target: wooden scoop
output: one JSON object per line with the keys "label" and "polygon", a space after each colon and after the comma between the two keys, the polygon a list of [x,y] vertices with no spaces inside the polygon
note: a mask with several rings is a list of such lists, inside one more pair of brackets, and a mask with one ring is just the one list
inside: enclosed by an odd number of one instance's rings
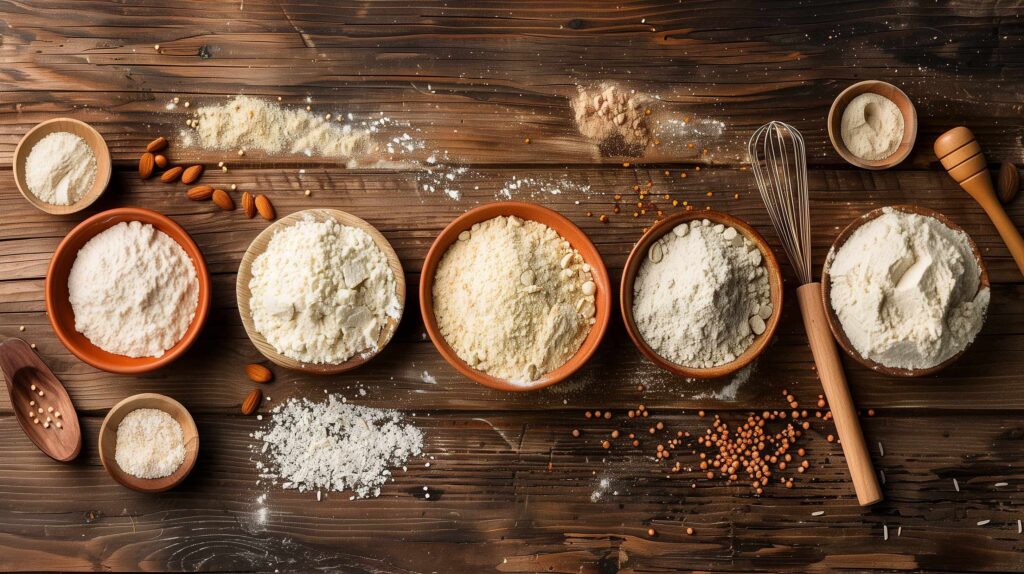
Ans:
{"label": "wooden scoop", "polygon": [[[41,451],[57,461],[66,462],[75,458],[81,450],[82,437],[76,411],[64,387],[26,342],[15,337],[0,343],[0,369],[3,373],[14,412],[24,432]],[[50,418],[48,429],[43,425]],[[59,421],[62,428],[56,427]]]}
{"label": "wooden scoop", "polygon": [[935,153],[954,180],[980,204],[995,226],[1014,259],[1019,269],[1024,273],[1024,239],[1004,210],[996,195],[986,160],[974,135],[967,127],[959,126],[948,131],[937,138],[934,144]]}

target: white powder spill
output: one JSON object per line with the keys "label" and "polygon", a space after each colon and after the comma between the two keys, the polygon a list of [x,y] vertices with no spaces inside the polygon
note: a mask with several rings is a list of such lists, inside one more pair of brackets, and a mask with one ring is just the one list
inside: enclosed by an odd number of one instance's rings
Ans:
{"label": "white powder spill", "polygon": [[538,197],[544,195],[559,195],[563,193],[576,193],[589,197],[592,189],[589,185],[576,183],[566,178],[556,180],[539,177],[525,177],[521,178],[514,176],[495,193],[496,199],[511,199],[515,196],[527,195],[531,197]]}

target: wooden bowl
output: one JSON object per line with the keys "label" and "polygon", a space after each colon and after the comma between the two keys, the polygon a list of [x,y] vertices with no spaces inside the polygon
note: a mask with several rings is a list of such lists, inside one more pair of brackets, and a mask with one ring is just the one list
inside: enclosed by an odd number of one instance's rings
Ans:
{"label": "wooden bowl", "polygon": [[[113,373],[136,374],[153,371],[170,363],[185,353],[197,338],[208,316],[211,292],[210,279],[201,251],[185,230],[169,218],[154,211],[141,208],[118,208],[99,213],[85,220],[69,232],[58,246],[51,260],[45,282],[45,299],[48,316],[56,334],[65,347],[81,360],[99,369]],[[199,289],[197,309],[192,321],[181,340],[159,357],[132,358],[108,352],[95,345],[75,329],[75,320],[68,293],[68,276],[79,251],[88,241],[101,232],[120,222],[138,221],[152,225],[178,243],[192,261],[196,269]]]}
{"label": "wooden bowl", "polygon": [[[748,365],[762,353],[770,341],[778,325],[782,310],[783,294],[781,270],[778,261],[770,247],[761,235],[747,223],[735,217],[715,211],[692,211],[678,213],[656,223],[643,235],[633,248],[628,258],[623,273],[620,291],[620,305],[624,321],[629,335],[642,354],[658,366],[674,374],[689,378],[710,379],[728,376]],[[755,244],[762,254],[770,289],[770,301],[773,307],[773,313],[766,322],[765,332],[755,337],[749,348],[731,362],[711,368],[691,367],[677,364],[657,354],[646,342],[640,333],[633,316],[634,300],[634,284],[641,265],[646,258],[651,245],[679,224],[704,219],[731,227]]]}
{"label": "wooden bowl", "polygon": [[[886,208],[903,212],[933,217],[951,229],[959,231],[964,230],[939,212],[923,207],[907,205],[896,205],[885,208],[878,208],[867,213],[850,223],[836,238],[827,256],[823,266],[821,283],[824,306],[830,328],[841,348],[850,356],[863,365],[875,371],[886,375],[900,377],[921,377],[936,373],[947,367],[960,358],[970,345],[945,361],[932,367],[920,369],[907,369],[888,367],[862,356],[849,340],[831,303],[831,291],[830,268],[836,254],[857,229],[866,223],[881,216]],[[978,247],[970,236],[965,233],[980,270],[980,278],[979,289],[988,288],[990,284],[987,270]]]}
{"label": "wooden bowl", "polygon": [[[238,271],[236,285],[236,297],[240,315],[248,337],[262,354],[275,364],[290,369],[318,375],[338,374],[361,366],[377,355],[390,341],[397,329],[405,305],[406,287],[404,273],[400,260],[387,239],[374,227],[359,217],[339,210],[327,209],[310,209],[294,213],[278,220],[259,234],[245,252]],[[252,266],[257,257],[266,251],[273,234],[309,216],[318,221],[333,219],[344,225],[361,229],[370,235],[377,247],[384,253],[396,283],[396,294],[400,304],[399,319],[389,318],[377,339],[376,347],[355,355],[345,362],[319,364],[305,363],[279,353],[256,328],[251,313],[250,305],[251,295],[249,287],[252,277]]]}
{"label": "wooden bowl", "polygon": [[[21,194],[37,208],[44,212],[56,215],[64,215],[77,212],[86,208],[102,195],[109,183],[112,171],[112,163],[107,144],[99,132],[84,122],[69,118],[56,118],[39,123],[23,136],[15,149],[13,163],[16,184]],[[92,187],[75,203],[68,205],[56,205],[44,202],[29,190],[26,180],[26,161],[34,145],[45,137],[56,132],[69,132],[81,137],[89,144],[96,158],[96,177]]]}
{"label": "wooden bowl", "polygon": [[[480,384],[494,389],[508,391],[526,391],[544,388],[564,380],[584,365],[595,352],[607,329],[611,313],[611,286],[609,277],[599,252],[582,231],[568,219],[554,211],[538,205],[524,202],[498,202],[474,208],[453,220],[437,237],[428,252],[422,268],[419,290],[421,311],[427,332],[436,347],[446,361],[462,374]],[[528,384],[516,383],[495,377],[471,367],[457,355],[441,334],[434,314],[432,290],[437,268],[443,256],[461,233],[476,224],[500,216],[512,216],[541,223],[551,228],[570,243],[590,266],[593,279],[597,286],[595,322],[580,348],[564,365]]]}
{"label": "wooden bowl", "polygon": [[[114,480],[126,487],[143,493],[159,493],[175,487],[185,479],[194,467],[198,456],[199,442],[198,430],[191,415],[185,407],[170,397],[153,393],[144,393],[131,396],[116,404],[109,412],[101,425],[98,443],[100,459],[104,467]],[[118,426],[127,414],[135,410],[144,408],[157,409],[168,414],[180,424],[184,435],[185,456],[182,463],[175,472],[163,478],[151,479],[138,478],[122,470],[117,463],[115,458]]]}
{"label": "wooden bowl", "polygon": [[[887,169],[900,163],[907,158],[913,149],[918,129],[918,121],[915,107],[907,95],[894,85],[881,81],[869,80],[856,83],[840,93],[831,106],[828,118],[828,133],[832,144],[840,156],[852,165],[869,170],[878,170]],[[863,93],[874,93],[893,101],[899,109],[904,119],[904,130],[902,139],[896,150],[888,157],[878,160],[868,160],[857,157],[848,149],[842,138],[841,129],[842,116],[849,103],[855,98]]]}

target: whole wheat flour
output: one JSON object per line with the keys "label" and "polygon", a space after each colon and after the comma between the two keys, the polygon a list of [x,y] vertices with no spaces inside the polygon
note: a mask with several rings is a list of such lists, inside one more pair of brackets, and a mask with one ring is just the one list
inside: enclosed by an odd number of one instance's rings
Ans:
{"label": "whole wheat flour", "polygon": [[980,287],[981,272],[965,233],[951,228],[932,217],[887,209],[884,214],[858,228],[838,251],[829,254],[829,273],[831,280],[831,303],[849,340],[861,355],[888,367],[908,369],[928,368],[940,364],[962,350],[973,341],[983,325],[990,298],[989,289]]}
{"label": "whole wheat flour", "polygon": [[71,205],[80,200],[92,187],[96,179],[97,165],[95,154],[86,141],[78,135],[67,132],[54,132],[40,139],[31,149],[26,159],[25,170],[25,179],[29,191],[44,202],[55,205]]}
{"label": "whole wheat flour", "polygon": [[611,83],[604,83],[592,89],[580,88],[576,97],[572,102],[576,123],[580,134],[592,141],[602,144],[602,148],[611,153],[635,154],[642,151],[648,144],[651,138],[651,133],[647,121],[652,100],[649,96],[626,89]]}
{"label": "whole wheat flour", "polygon": [[556,232],[543,224],[514,217],[497,217],[474,225],[470,230],[464,231],[443,256],[436,271],[432,293],[438,328],[455,353],[472,367],[495,377],[519,383],[532,382],[563,365],[578,351],[594,322],[596,288],[589,266],[572,246]]}
{"label": "whole wheat flour", "polygon": [[256,328],[278,352],[299,361],[310,363],[340,363],[359,353],[376,350],[378,337],[390,318],[399,319],[401,311],[396,292],[396,280],[384,254],[364,230],[344,225],[333,219],[318,221],[308,217],[275,233],[264,252],[252,264],[250,311]]}
{"label": "whole wheat flour", "polygon": [[169,476],[177,470],[185,460],[184,434],[181,425],[167,413],[157,409],[145,408],[131,411],[122,420],[117,427],[115,451],[115,460],[120,468],[129,474],[138,478],[153,479]]}
{"label": "whole wheat flour", "polygon": [[681,224],[652,244],[639,269],[634,285],[634,319],[641,336],[658,355],[679,365],[698,368],[709,368],[733,361],[751,345],[755,337],[765,331],[767,321],[774,311],[770,301],[770,289],[760,250],[734,228],[703,219]]}
{"label": "whole wheat flour", "polygon": [[108,352],[131,357],[158,357],[181,340],[194,317],[198,303],[198,282],[196,268],[182,247],[168,236],[149,224],[132,221],[119,223],[96,235],[79,250],[68,277],[69,300],[75,317],[75,328],[95,345]]}
{"label": "whole wheat flour", "polygon": [[329,395],[326,401],[316,402],[305,399],[292,399],[272,410],[271,424],[251,435],[263,443],[255,448],[266,460],[255,463],[263,478],[281,480],[283,489],[296,489],[301,491],[335,491],[352,490],[352,498],[379,497],[381,487],[391,478],[393,468],[402,467],[409,457],[422,454],[423,432],[411,424],[404,424],[398,411],[377,409],[347,404],[340,395]]}

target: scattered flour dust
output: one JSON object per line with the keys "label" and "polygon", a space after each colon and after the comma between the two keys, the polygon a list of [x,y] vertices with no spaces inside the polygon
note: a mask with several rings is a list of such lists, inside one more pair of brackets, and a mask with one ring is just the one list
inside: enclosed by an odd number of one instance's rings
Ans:
{"label": "scattered flour dust", "polygon": [[578,93],[571,103],[579,133],[586,138],[598,144],[609,153],[618,153],[634,155],[643,151],[651,140],[651,131],[646,118],[651,114],[650,104],[654,101],[650,96],[607,82],[593,88],[578,88]]}
{"label": "scattered flour dust", "polygon": [[285,489],[296,489],[300,492],[316,491],[319,500],[322,492],[352,491],[351,499],[379,496],[383,485],[392,478],[392,469],[405,467],[408,458],[422,454],[423,434],[416,426],[404,423],[398,411],[371,408],[349,404],[341,395],[331,394],[325,400],[291,399],[271,410],[271,421],[265,428],[255,431],[252,436],[258,443],[251,448],[262,457],[255,464],[262,478],[270,479]]}

